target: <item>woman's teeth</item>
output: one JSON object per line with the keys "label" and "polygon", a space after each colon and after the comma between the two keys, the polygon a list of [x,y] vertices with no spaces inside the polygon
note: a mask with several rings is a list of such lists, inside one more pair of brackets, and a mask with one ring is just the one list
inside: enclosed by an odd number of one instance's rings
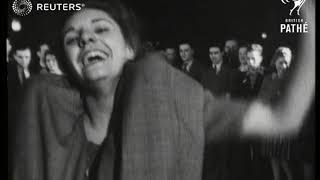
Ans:
{"label": "woman's teeth", "polygon": [[83,64],[86,66],[92,63],[96,63],[95,62],[104,60],[108,58],[108,54],[107,56],[105,53],[98,51],[92,51],[90,52],[85,55]]}

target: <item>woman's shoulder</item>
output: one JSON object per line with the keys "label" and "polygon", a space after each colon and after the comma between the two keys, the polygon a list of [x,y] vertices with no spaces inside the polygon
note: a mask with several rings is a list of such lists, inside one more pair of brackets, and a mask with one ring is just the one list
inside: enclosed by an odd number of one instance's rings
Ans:
{"label": "woman's shoulder", "polygon": [[60,75],[51,74],[47,73],[49,74],[40,74],[32,76],[26,83],[27,86],[30,86],[34,88],[41,87],[51,86],[55,87],[53,86],[64,88],[62,87],[69,88],[73,88],[71,84],[66,76]]}
{"label": "woman's shoulder", "polygon": [[59,92],[63,91],[69,94],[72,93],[78,93],[78,91],[70,82],[66,76],[57,75],[51,74],[40,74],[34,76],[27,80],[24,86],[24,89],[25,93],[30,94],[38,94],[36,95],[45,94],[49,94],[53,95],[55,94],[59,94]]}

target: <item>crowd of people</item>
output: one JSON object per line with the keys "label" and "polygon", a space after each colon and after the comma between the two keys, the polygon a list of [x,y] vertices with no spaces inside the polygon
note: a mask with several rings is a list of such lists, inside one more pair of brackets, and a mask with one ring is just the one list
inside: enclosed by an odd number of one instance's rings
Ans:
{"label": "crowd of people", "polygon": [[[207,89],[211,91],[216,97],[250,100],[258,98],[263,101],[270,103],[276,103],[283,96],[284,88],[288,79],[290,64],[294,58],[292,50],[287,46],[280,46],[276,48],[270,60],[266,60],[270,64],[266,66],[261,65],[264,60],[262,45],[257,43],[239,43],[236,38],[228,39],[224,43],[213,43],[208,46],[208,57],[212,65],[207,66],[195,57],[195,49],[190,41],[181,42],[174,47],[167,47],[161,50],[166,58],[167,62],[196,80]],[[313,150],[314,128],[310,123],[314,121],[314,112],[311,112],[307,118],[308,126],[302,133],[310,135],[307,138],[295,137],[288,138],[279,136],[280,137],[256,141],[250,141],[239,143],[232,142],[215,144],[207,148],[206,152],[204,178],[207,179],[246,179],[254,177],[253,179],[261,179],[261,173],[265,179],[272,179],[276,180],[285,179],[312,179],[312,174],[313,162],[309,160],[314,158]],[[310,142],[307,147],[305,141]]]}
{"label": "crowd of people", "polygon": [[[207,56],[210,61],[210,66],[206,66],[196,56],[192,42],[186,40],[174,45],[155,50],[148,41],[144,49],[144,56],[166,61],[165,65],[159,64],[159,70],[146,62],[142,65],[158,72],[151,72],[139,67],[132,71],[139,74],[138,70],[155,77],[142,77],[155,84],[143,86],[144,81],[132,80],[143,88],[133,88],[132,92],[137,94],[129,101],[134,107],[123,104],[122,98],[129,96],[122,96],[122,91],[128,90],[122,82],[129,82],[133,78],[126,75],[127,70],[123,65],[131,62],[137,52],[135,36],[121,20],[124,9],[116,9],[122,12],[114,12],[103,5],[93,3],[83,10],[69,17],[63,29],[63,40],[65,56],[57,55],[62,52],[57,50],[55,45],[45,42],[39,43],[34,53],[30,45],[23,43],[12,44],[7,37],[7,61],[9,152],[9,171],[13,179],[53,179],[81,179],[85,178],[102,179],[116,179],[121,178],[144,179],[173,179],[198,178],[197,170],[200,168],[202,179],[207,180],[259,179],[288,180],[301,179],[308,180],[313,178],[313,144],[314,134],[313,129],[314,113],[312,109],[305,118],[302,130],[295,137],[278,134],[261,138],[235,138],[217,138],[226,131],[232,135],[241,130],[228,130],[241,126],[232,120],[245,117],[242,107],[258,99],[265,104],[276,104],[284,98],[291,73],[290,66],[295,59],[291,47],[281,46],[276,48],[268,66],[262,66],[264,46],[257,43],[241,43],[234,39],[228,39],[224,42],[212,42],[207,48]],[[161,107],[164,101],[172,102],[164,96],[187,87],[184,83],[188,84],[192,78],[192,86],[201,87],[210,92],[220,102],[236,102],[229,105],[216,105],[222,108],[214,111],[217,115],[212,117],[220,120],[208,125],[218,133],[212,136],[219,140],[206,143],[203,151],[190,144],[188,139],[183,145],[183,136],[202,143],[201,129],[191,121],[186,123],[168,122],[177,129],[159,132],[154,128],[159,128],[174,116],[181,121],[186,121],[195,113],[178,111],[180,107],[190,104],[199,105],[198,100],[182,100],[194,97],[202,99],[193,88],[183,89],[177,97],[186,93],[194,93],[187,97],[181,97],[176,104],[180,105],[174,112],[170,114],[176,107],[172,105],[167,116],[162,113],[167,107]],[[178,90],[161,90],[168,85],[156,76],[162,71],[178,79],[172,86]],[[148,115],[143,115],[140,105],[152,101]],[[176,135],[176,130],[180,133],[171,140],[161,138],[167,138],[166,132]],[[176,155],[175,142],[191,150],[181,148]],[[256,133],[254,128],[237,134]],[[196,148],[203,158],[192,155]],[[79,86],[69,83],[73,81],[78,81]],[[262,115],[253,117],[260,119],[266,118]],[[196,167],[195,174],[186,171],[193,171],[192,167]],[[144,90],[146,94],[139,94],[138,90]],[[185,152],[189,160],[182,158]],[[191,107],[192,112],[200,107]],[[81,119],[81,125],[74,120]],[[121,123],[114,120],[121,118]],[[160,90],[153,91],[154,86]],[[146,118],[150,121],[138,120]],[[171,159],[166,161],[158,158]],[[180,167],[174,167],[177,162]],[[133,144],[130,140],[138,141]],[[109,119],[105,123],[102,119]],[[142,126],[137,129],[133,126]],[[166,79],[173,82],[172,78]],[[159,54],[156,56],[147,54]]]}

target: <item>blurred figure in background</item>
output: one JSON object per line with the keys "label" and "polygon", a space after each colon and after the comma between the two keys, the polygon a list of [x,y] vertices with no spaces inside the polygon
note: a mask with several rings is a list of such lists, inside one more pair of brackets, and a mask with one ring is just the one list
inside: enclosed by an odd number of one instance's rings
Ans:
{"label": "blurred figure in background", "polygon": [[41,43],[40,44],[36,53],[39,60],[39,63],[38,68],[39,68],[38,72],[41,74],[43,74],[48,73],[45,63],[45,58],[44,60],[45,52],[50,49],[50,47],[47,43],[43,42]]}
{"label": "blurred figure in background", "polygon": [[31,62],[31,56],[32,54],[30,46],[26,45],[19,45],[15,47],[14,46],[13,55],[13,60],[15,60],[11,62],[8,68],[10,69],[8,69],[10,80],[9,82],[15,84],[15,87],[19,87],[23,85],[24,81],[30,77],[31,76],[31,72],[30,71],[29,66]]}
{"label": "blurred figure in background", "polygon": [[[281,98],[279,97],[283,95],[283,91],[285,83],[288,79],[286,78],[289,66],[290,66],[292,58],[292,54],[291,50],[287,47],[281,47],[277,48],[273,57],[270,65],[274,72],[264,78],[259,95],[259,97],[267,103],[274,103]],[[272,169],[272,173],[275,180],[279,180],[284,179],[289,180],[293,180],[293,174],[288,162],[291,158],[292,140],[287,138],[280,137],[275,139],[268,139],[262,143],[262,155],[267,158],[270,162]],[[282,171],[286,178],[281,178]]]}
{"label": "blurred figure in background", "polygon": [[44,61],[46,69],[47,72],[52,74],[61,75],[63,74],[62,70],[61,70],[57,59],[56,56],[52,50],[47,50],[44,55]]}
{"label": "blurred figure in background", "polygon": [[246,90],[244,81],[249,68],[247,52],[248,50],[248,45],[242,44],[244,45],[240,45],[238,52],[238,56],[239,64],[240,64],[237,69],[234,69],[232,73],[232,77],[230,89],[231,94],[230,92],[232,98],[243,99],[246,97],[248,92]]}
{"label": "blurred figure in background", "polygon": [[177,51],[175,47],[166,47],[164,50],[164,54],[168,63],[175,67],[178,67],[177,55]]}
{"label": "blurred figure in background", "polygon": [[247,53],[248,47],[246,46],[240,46],[240,47],[238,51],[238,57],[240,65],[239,64],[238,70],[241,72],[247,72],[248,68],[248,58]]}
{"label": "blurred figure in background", "polygon": [[[8,161],[11,162],[11,158],[13,157],[11,153],[14,140],[15,136],[15,132],[14,130],[16,125],[17,119],[17,109],[18,111],[17,105],[19,107],[24,84],[26,80],[30,78],[31,74],[29,70],[29,66],[31,61],[31,49],[29,45],[25,44],[16,44],[13,48],[12,53],[13,59],[7,63],[7,79],[8,111]],[[8,167],[9,177],[11,173],[11,165],[9,162]],[[7,46],[7,54],[9,48]]]}
{"label": "blurred figure in background", "polygon": [[235,69],[239,66],[238,57],[238,40],[237,42],[236,38],[230,38],[225,41],[224,52],[224,57],[225,61],[224,63],[228,65],[230,68]]}
{"label": "blurred figure in background", "polygon": [[7,52],[6,56],[7,60],[6,58],[7,64],[9,62],[11,57],[10,58],[10,53],[12,49],[12,46],[10,41],[9,38],[6,38],[6,52]]}
{"label": "blurred figure in background", "polygon": [[263,60],[263,47],[259,44],[250,44],[247,51],[248,61],[248,70],[246,74],[246,76],[243,81],[246,93],[247,93],[245,98],[250,99],[257,97],[264,77],[264,68],[261,64]]}

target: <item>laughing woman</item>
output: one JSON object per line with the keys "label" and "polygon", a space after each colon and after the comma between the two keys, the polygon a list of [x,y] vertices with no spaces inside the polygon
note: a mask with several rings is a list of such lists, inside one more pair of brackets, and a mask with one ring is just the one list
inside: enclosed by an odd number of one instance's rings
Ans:
{"label": "laughing woman", "polygon": [[[86,179],[161,180],[165,179],[180,180],[200,180],[202,176],[203,151],[206,143],[221,141],[229,138],[262,137],[278,135],[280,133],[289,135],[298,132],[305,110],[308,108],[314,92],[314,73],[305,73],[306,69],[314,67],[313,57],[305,60],[295,73],[286,96],[279,106],[272,107],[256,101],[251,103],[225,101],[215,98],[197,82],[167,64],[163,56],[158,54],[150,54],[137,58],[139,37],[135,30],[136,24],[132,22],[132,17],[124,7],[116,3],[93,3],[89,2],[81,11],[76,12],[67,18],[62,31],[62,39],[65,58],[60,58],[68,69],[67,78],[54,76],[38,77],[29,81],[25,91],[25,98],[20,109],[20,117],[15,145],[14,180],[79,180]],[[306,79],[310,82],[302,88],[298,83]]]}

